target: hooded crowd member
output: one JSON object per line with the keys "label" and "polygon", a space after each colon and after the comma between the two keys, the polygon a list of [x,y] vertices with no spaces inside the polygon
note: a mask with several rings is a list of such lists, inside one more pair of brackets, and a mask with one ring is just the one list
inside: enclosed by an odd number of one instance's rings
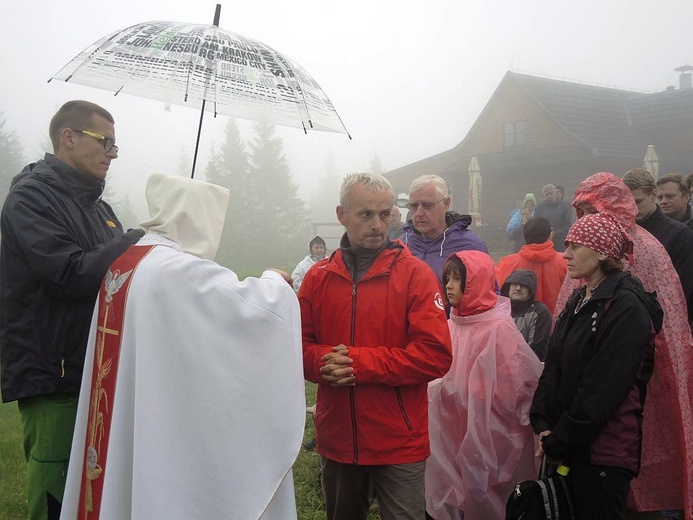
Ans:
{"label": "hooded crowd member", "polygon": [[[630,190],[623,181],[611,173],[601,171],[578,184],[573,202],[579,218],[586,214],[595,212],[610,216],[624,228],[633,242],[633,258],[626,266],[642,283],[646,291],[655,292],[664,312],[662,331],[655,339],[655,370],[649,384],[642,427],[643,431],[642,456],[640,474],[631,484],[631,499],[629,507],[638,511],[653,511],[684,509],[689,519],[693,514],[693,341],[687,318],[686,303],[678,276],[664,247],[648,232],[636,224],[635,219],[638,209]],[[566,277],[553,316],[563,309],[573,291],[583,285],[580,280]]]}
{"label": "hooded crowd member", "polygon": [[443,272],[446,296],[452,311],[448,322],[453,346],[453,363],[447,374],[429,384],[429,424],[431,440],[431,454],[426,465],[426,492],[427,512],[437,520],[483,520],[504,518],[505,503],[517,481],[536,477],[533,433],[529,424],[529,411],[542,364],[519,333],[511,317],[509,299],[496,295],[493,259],[489,255],[476,251],[464,251],[452,255],[445,264]]}
{"label": "hooded crowd member", "polygon": [[449,254],[463,250],[477,250],[489,253],[486,245],[480,237],[467,229],[472,220],[470,215],[461,215],[453,211],[449,211],[451,200],[447,184],[443,178],[433,175],[424,175],[414,180],[410,185],[408,206],[410,219],[404,230],[402,239],[416,257],[424,261],[434,272],[440,281],[442,281],[442,267]]}
{"label": "hooded crowd member", "polygon": [[314,236],[309,243],[309,254],[297,265],[292,274],[294,291],[298,292],[298,291],[307,271],[317,262],[326,257],[326,242],[319,236]]}
{"label": "hooded crowd member", "polygon": [[525,243],[523,232],[524,225],[534,216],[534,211],[537,204],[536,198],[533,193],[527,193],[524,198],[521,207],[513,211],[510,219],[506,228],[507,235],[514,244],[514,251],[516,254]]}
{"label": "hooded crowd member", "polygon": [[511,314],[519,331],[540,360],[544,361],[552,324],[552,314],[548,307],[536,299],[537,277],[533,271],[526,269],[519,269],[512,272],[505,280],[501,288],[501,294],[509,298],[511,302]]}
{"label": "hooded crowd member", "polygon": [[632,251],[632,242],[620,224],[608,215],[592,214],[580,218],[571,228],[567,236],[564,256],[568,261],[570,278],[586,284],[573,293],[558,318],[551,338],[544,369],[532,404],[531,423],[540,440],[539,457],[545,453],[549,460],[568,466],[576,520],[625,520],[629,484],[640,468],[641,425],[647,383],[652,373],[654,354],[653,336],[662,328],[662,310],[653,294],[645,292],[639,280],[622,269],[621,259]]}
{"label": "hooded crowd member", "polygon": [[306,379],[318,384],[315,420],[318,452],[321,457],[321,480],[329,520],[367,519],[369,483],[373,483],[382,517],[403,520],[421,520],[425,515],[424,468],[429,455],[427,383],[448,371],[452,358],[450,340],[439,283],[431,270],[401,243],[387,239],[387,230],[394,197],[389,181],[380,174],[360,173],[345,177],[341,189],[337,217],[346,230],[338,250],[309,270],[299,292],[303,338],[303,360]]}
{"label": "hooded crowd member", "polygon": [[560,253],[556,252],[551,238],[552,234],[552,229],[548,220],[543,217],[535,217],[527,222],[523,231],[526,243],[518,253],[509,255],[500,260],[496,268],[497,283],[502,286],[510,273],[518,269],[530,269],[536,274],[538,283],[535,297],[553,312],[564,279],[567,271],[567,263]]}
{"label": "hooded crowd member", "polygon": [[297,519],[291,469],[300,448],[305,418],[304,389],[301,365],[299,306],[285,273],[268,270],[259,278],[248,277],[241,283],[233,272],[213,262],[220,240],[229,194],[227,189],[195,180],[156,174],[150,177],[145,190],[151,218],[141,224],[147,234],[109,267],[92,321],[62,518],[139,519]]}

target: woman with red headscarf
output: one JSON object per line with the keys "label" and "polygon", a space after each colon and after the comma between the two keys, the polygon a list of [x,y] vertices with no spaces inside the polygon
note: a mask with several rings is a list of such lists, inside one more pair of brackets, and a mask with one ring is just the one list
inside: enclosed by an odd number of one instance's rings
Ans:
{"label": "woman with red headscarf", "polygon": [[653,337],[661,329],[662,311],[654,295],[645,292],[640,281],[623,269],[620,259],[629,253],[632,242],[621,226],[608,215],[592,214],[580,219],[571,227],[566,238],[564,257],[568,262],[568,274],[572,279],[585,281],[585,285],[574,291],[558,318],[549,345],[545,366],[533,399],[530,420],[541,444],[538,455],[570,467],[570,479],[576,520],[625,520],[630,481],[637,474],[640,462],[641,424],[647,383],[652,373],[654,354]]}
{"label": "woman with red headscarf", "polygon": [[[575,192],[573,204],[579,218],[586,214],[598,212],[612,217],[625,229],[633,242],[633,257],[626,267],[641,280],[646,291],[655,291],[664,312],[663,330],[655,337],[655,369],[649,383],[644,413],[641,467],[639,476],[632,481],[629,507],[638,511],[658,511],[672,509],[684,509],[686,520],[693,519],[693,341],[687,319],[687,306],[678,276],[665,249],[649,232],[636,225],[635,220],[638,210],[631,192],[622,180],[609,172],[599,172],[580,183]],[[556,313],[560,312],[573,291],[581,285],[581,281],[566,277],[557,302]]]}

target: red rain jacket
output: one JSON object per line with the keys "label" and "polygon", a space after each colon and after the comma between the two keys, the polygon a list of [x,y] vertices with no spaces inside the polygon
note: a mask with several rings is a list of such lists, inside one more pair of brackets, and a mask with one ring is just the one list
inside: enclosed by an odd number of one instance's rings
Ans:
{"label": "red rain jacket", "polygon": [[496,277],[498,285],[502,288],[506,278],[516,269],[529,269],[535,272],[538,282],[537,286],[536,299],[545,304],[553,314],[557,299],[567,272],[567,263],[560,253],[555,251],[551,239],[541,244],[525,244],[518,253],[509,255],[500,260],[496,268]]}
{"label": "red rain jacket", "polygon": [[[306,275],[299,292],[302,319],[304,372],[307,380],[319,383],[315,417],[318,454],[338,462],[368,465],[388,465],[424,461],[429,455],[427,383],[447,373],[452,361],[451,342],[439,283],[433,271],[399,242],[391,242],[357,283],[353,282],[340,250],[311,268]],[[323,383],[319,370],[325,363],[320,359],[339,343],[348,346],[356,376],[355,387],[334,387]]]}

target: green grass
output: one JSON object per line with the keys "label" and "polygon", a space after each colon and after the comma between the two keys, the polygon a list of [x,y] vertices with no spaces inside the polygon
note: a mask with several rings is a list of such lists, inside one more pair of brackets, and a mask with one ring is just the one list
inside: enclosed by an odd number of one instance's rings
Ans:
{"label": "green grass", "polygon": [[20,417],[16,402],[0,404],[0,517],[4,520],[18,520],[28,518],[28,513],[26,495],[26,464],[23,453]]}
{"label": "green grass", "polygon": [[[22,520],[27,518],[26,483],[26,467],[22,449],[21,424],[16,402],[0,405],[0,520]],[[325,513],[319,478],[319,457],[315,451],[307,451],[302,448],[293,469],[298,516],[298,520],[324,520]],[[306,383],[306,400],[309,406],[315,403],[317,386],[311,383]],[[308,415],[303,439],[308,440],[314,438],[314,426]],[[380,519],[379,515],[369,515],[370,520]]]}

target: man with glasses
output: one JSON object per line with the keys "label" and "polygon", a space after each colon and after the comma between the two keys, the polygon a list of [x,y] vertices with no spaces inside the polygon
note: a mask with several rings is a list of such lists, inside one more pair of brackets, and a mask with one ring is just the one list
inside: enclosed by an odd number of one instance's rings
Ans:
{"label": "man with glasses", "polygon": [[144,234],[140,229],[125,233],[110,206],[100,198],[111,161],[118,157],[113,118],[104,108],[86,101],[69,101],[61,107],[50,122],[49,132],[55,153],[46,153],[44,159],[29,165],[13,180],[0,216],[0,356],[3,402],[17,401],[23,424],[24,448],[28,466],[28,498],[29,512],[31,520],[58,518],[64,489],[90,322],[99,286],[111,263]]}
{"label": "man with glasses", "polygon": [[404,230],[404,234],[401,240],[406,243],[414,255],[428,264],[438,277],[442,285],[442,267],[450,254],[464,250],[476,250],[488,253],[487,245],[480,237],[467,229],[471,222],[471,216],[449,211],[451,201],[447,184],[441,177],[433,175],[425,175],[417,178],[410,185],[408,206],[410,219]]}

